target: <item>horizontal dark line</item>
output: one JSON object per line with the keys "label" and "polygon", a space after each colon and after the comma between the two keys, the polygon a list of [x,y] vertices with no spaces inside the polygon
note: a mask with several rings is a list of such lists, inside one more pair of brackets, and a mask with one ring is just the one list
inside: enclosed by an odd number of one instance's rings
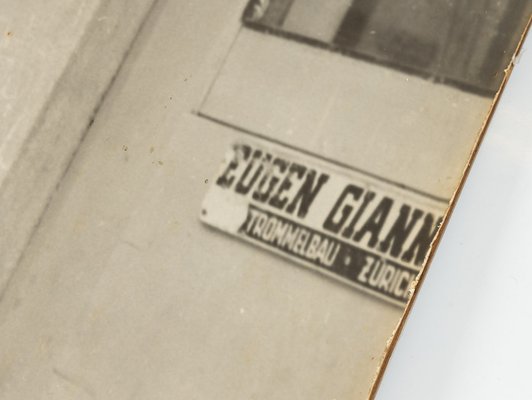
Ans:
{"label": "horizontal dark line", "polygon": [[297,42],[327,50],[346,56],[362,60],[393,69],[437,83],[449,86],[484,97],[495,97],[496,90],[489,89],[480,87],[476,85],[443,76],[435,75],[423,70],[410,66],[399,64],[392,61],[383,60],[371,55],[359,52],[353,49],[349,49],[298,34],[266,26],[256,22],[253,22],[243,19],[244,26],[253,30],[292,40]]}
{"label": "horizontal dark line", "polygon": [[295,151],[327,162],[365,175],[379,180],[397,187],[401,189],[406,190],[442,203],[449,204],[450,199],[443,198],[397,182],[364,170],[353,166],[318,154],[270,137],[230,123],[199,111],[195,113],[197,116],[218,124],[249,135],[264,140],[289,148]]}

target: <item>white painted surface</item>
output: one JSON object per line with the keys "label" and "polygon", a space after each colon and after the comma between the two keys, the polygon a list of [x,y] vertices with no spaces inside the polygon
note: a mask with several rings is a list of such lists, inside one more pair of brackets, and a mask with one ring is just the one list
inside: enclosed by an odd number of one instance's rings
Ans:
{"label": "white painted surface", "polygon": [[529,37],[498,108],[454,214],[391,361],[377,399],[442,400],[501,399],[524,400],[532,398],[530,375],[532,316],[532,262],[529,252],[532,241],[532,81],[532,38]]}
{"label": "white painted surface", "polygon": [[0,75],[2,79],[0,83],[0,117],[2,124],[0,131],[0,186],[19,154],[24,143],[51,95],[54,88],[74,54],[85,31],[101,4],[101,1],[79,0],[54,0],[43,2],[24,0],[13,1],[0,0],[0,30],[2,34],[0,41]]}
{"label": "white painted surface", "polygon": [[86,131],[95,111],[154,0],[48,0],[44,2],[28,0],[0,0],[0,228],[0,294],[3,289],[43,211]]}
{"label": "white painted surface", "polygon": [[[210,69],[221,54],[223,58],[230,43],[220,36],[230,20],[238,21],[245,2],[228,7],[224,0],[200,4],[173,0],[158,3],[106,99],[0,302],[0,343],[11,343],[0,347],[0,398],[17,400],[91,398],[115,400],[144,399],[238,399],[281,400],[366,399],[388,339],[402,313],[400,309],[202,225],[198,218],[208,185],[204,182],[215,175],[229,145],[243,135],[191,114],[204,88],[209,85],[217,69]],[[199,23],[214,14],[212,29],[196,30]]]}
{"label": "white painted surface", "polygon": [[491,104],[491,99],[462,91],[446,85],[433,83],[419,77],[315,47],[255,31],[243,29],[239,34],[229,56],[201,110],[208,115],[251,131],[304,149],[444,199],[450,199],[460,179],[464,167]]}
{"label": "white painted surface", "polygon": [[[162,0],[157,6],[71,166],[0,303],[0,343],[10,343],[0,347],[0,399],[46,399],[209,399],[308,400],[365,398],[384,346],[401,312],[271,256],[202,227],[196,219],[206,188],[205,181],[218,167],[226,147],[239,135],[190,114],[199,101],[201,93],[212,81],[218,63],[226,53],[235,25],[227,20],[238,21],[245,0],[229,5],[221,0],[198,4],[184,1]],[[214,14],[210,28],[198,31],[197,26]],[[356,308],[368,309],[370,301],[374,312],[365,314]]]}

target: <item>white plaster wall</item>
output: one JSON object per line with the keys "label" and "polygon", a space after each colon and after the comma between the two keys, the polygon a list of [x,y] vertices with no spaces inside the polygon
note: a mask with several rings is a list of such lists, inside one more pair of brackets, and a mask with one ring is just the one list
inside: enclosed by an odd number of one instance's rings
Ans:
{"label": "white plaster wall", "polygon": [[[159,2],[107,97],[0,302],[0,343],[11,343],[0,347],[0,398],[87,399],[243,399],[278,400],[365,399],[389,337],[401,314],[400,309],[202,225],[198,219],[203,197],[230,144],[244,135],[196,116],[192,112],[213,79],[233,39],[245,1],[230,7],[222,0],[201,4],[171,0]],[[211,17],[211,29],[198,30],[196,26]]]}
{"label": "white plaster wall", "polygon": [[492,102],[491,98],[483,97],[384,67],[283,38],[249,30],[244,28],[239,35],[201,110],[205,114],[254,132],[341,162],[395,182],[444,199],[450,199],[460,179],[464,167]]}
{"label": "white plaster wall", "polygon": [[18,260],[54,189],[62,176],[110,82],[115,74],[139,27],[154,0],[49,0],[45,2],[28,0],[0,0],[0,252],[0,293]]}
{"label": "white plaster wall", "polygon": [[[201,225],[198,218],[203,197],[228,145],[243,134],[193,115],[219,70],[239,28],[241,12],[247,2],[160,0],[144,27],[36,231],[0,303],[0,343],[10,343],[0,347],[0,399],[152,399],[365,400],[387,341],[400,317],[401,310]],[[307,145],[306,135],[299,136],[299,145]],[[208,29],[197,29],[208,21]]]}

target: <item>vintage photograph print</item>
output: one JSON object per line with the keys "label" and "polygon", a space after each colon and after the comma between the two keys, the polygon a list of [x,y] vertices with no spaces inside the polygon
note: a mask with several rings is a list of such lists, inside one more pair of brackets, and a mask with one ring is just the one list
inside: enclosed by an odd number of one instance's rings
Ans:
{"label": "vintage photograph print", "polygon": [[256,293],[245,297],[256,307],[269,303],[269,310],[253,317],[271,326],[261,334],[277,356],[256,368],[275,378],[252,377],[256,398],[365,399],[375,392],[378,372],[437,237],[452,200],[457,191],[529,19],[532,3],[525,0],[488,1],[376,0],[258,0],[247,3],[241,26],[197,114],[223,128],[239,132],[238,139],[227,148],[224,162],[213,179],[201,209],[201,221],[258,249],[252,259],[239,257],[236,247],[226,262],[225,255],[211,254],[219,268],[244,268],[247,274],[256,274],[272,285],[269,293],[241,282],[236,290]]}
{"label": "vintage photograph print", "polygon": [[[24,104],[24,111],[11,118],[7,137],[28,125],[23,151],[11,168],[0,165],[10,189],[0,183],[0,206],[10,203],[0,241],[0,297],[0,398],[8,400],[136,400],[367,400],[377,398],[379,382],[471,164],[530,24],[532,0],[127,0],[59,1],[3,0],[9,25],[0,45],[0,64],[25,77],[0,88],[2,100],[22,92],[13,109]],[[30,131],[28,112],[37,114]],[[31,63],[16,63],[22,52]],[[51,93],[37,105],[44,89]]]}

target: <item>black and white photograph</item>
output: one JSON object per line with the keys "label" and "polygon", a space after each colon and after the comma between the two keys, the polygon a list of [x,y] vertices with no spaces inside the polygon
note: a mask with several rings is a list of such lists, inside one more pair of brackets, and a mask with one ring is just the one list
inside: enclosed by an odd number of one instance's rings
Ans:
{"label": "black and white photograph", "polygon": [[499,98],[514,66],[532,16],[531,0],[250,0],[193,2],[178,0],[0,0],[0,76],[0,137],[0,399],[25,399],[375,400],[387,363],[439,242]]}

